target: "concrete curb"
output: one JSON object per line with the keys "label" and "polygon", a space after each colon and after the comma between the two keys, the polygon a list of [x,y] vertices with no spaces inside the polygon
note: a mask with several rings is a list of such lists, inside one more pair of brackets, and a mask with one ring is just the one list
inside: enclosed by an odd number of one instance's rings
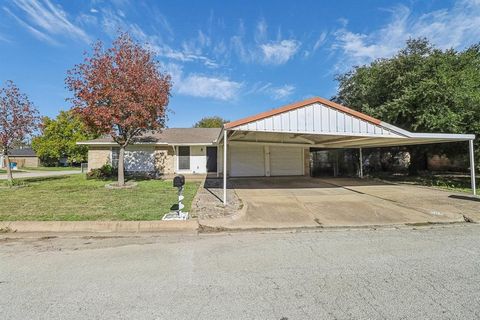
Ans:
{"label": "concrete curb", "polygon": [[185,221],[10,221],[0,222],[0,229],[9,232],[98,232],[100,233],[117,232],[197,232],[199,226],[197,219],[192,219]]}

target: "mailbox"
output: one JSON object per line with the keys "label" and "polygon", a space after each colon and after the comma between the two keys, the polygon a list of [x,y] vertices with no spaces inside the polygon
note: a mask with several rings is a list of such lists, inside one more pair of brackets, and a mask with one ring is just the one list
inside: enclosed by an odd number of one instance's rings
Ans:
{"label": "mailbox", "polygon": [[184,175],[178,175],[174,177],[173,182],[173,186],[179,188],[183,187],[185,183],[185,179]]}

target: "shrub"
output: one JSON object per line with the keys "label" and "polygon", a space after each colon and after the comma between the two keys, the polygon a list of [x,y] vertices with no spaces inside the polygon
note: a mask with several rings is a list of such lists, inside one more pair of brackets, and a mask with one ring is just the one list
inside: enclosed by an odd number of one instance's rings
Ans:
{"label": "shrub", "polygon": [[116,177],[117,174],[117,170],[109,164],[104,164],[101,168],[93,169],[89,172],[87,174],[87,179],[96,179],[105,180],[110,179]]}

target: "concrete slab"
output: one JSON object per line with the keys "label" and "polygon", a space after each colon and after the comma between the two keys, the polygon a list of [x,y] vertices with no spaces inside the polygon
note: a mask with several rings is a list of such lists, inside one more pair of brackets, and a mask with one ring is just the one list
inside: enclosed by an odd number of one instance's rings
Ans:
{"label": "concrete slab", "polygon": [[[433,189],[402,185],[398,185],[377,181],[345,178],[323,179],[300,177],[283,177],[281,178],[257,178],[231,179],[231,183],[238,195],[246,205],[245,213],[241,218],[229,221],[222,227],[229,228],[288,228],[330,226],[358,226],[412,224],[446,223],[465,222],[464,215],[467,211],[471,214],[480,211],[480,202],[462,199],[462,195]],[[480,213],[475,218],[480,218]]]}

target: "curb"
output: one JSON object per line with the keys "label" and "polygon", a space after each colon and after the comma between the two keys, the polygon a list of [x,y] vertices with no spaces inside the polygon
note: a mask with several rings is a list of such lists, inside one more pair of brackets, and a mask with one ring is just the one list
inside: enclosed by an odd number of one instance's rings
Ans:
{"label": "curb", "polygon": [[0,230],[7,232],[97,232],[101,233],[116,232],[188,232],[196,233],[199,226],[197,219],[192,219],[185,221],[10,221],[0,222]]}

